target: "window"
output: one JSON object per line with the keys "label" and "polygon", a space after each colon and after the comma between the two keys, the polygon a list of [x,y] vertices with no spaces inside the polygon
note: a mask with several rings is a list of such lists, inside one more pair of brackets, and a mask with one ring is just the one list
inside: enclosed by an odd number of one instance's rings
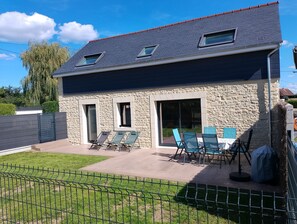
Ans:
{"label": "window", "polygon": [[131,114],[130,103],[119,103],[120,119],[120,127],[131,127]]}
{"label": "window", "polygon": [[151,56],[154,52],[156,49],[158,45],[156,45],[152,46],[144,47],[140,53],[139,53],[137,57],[139,58]]}
{"label": "window", "polygon": [[199,47],[205,47],[224,44],[231,43],[233,43],[235,39],[236,33],[236,29],[231,29],[233,30],[229,30],[220,32],[211,33],[207,34],[203,34],[199,44]]}
{"label": "window", "polygon": [[95,64],[101,57],[102,59],[103,53],[99,53],[99,54],[84,56],[79,62],[76,66],[80,66],[91,65]]}

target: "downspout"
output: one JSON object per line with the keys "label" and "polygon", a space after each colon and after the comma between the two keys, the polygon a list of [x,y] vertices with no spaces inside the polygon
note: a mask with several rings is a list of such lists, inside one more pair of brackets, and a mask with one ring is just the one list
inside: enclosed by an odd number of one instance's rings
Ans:
{"label": "downspout", "polygon": [[267,64],[268,82],[268,104],[269,111],[268,113],[269,117],[268,128],[269,138],[270,148],[272,145],[272,117],[271,113],[272,109],[272,104],[271,87],[271,61],[270,59],[273,54],[277,51],[279,50],[280,46],[279,44],[278,47],[271,51],[267,56]]}

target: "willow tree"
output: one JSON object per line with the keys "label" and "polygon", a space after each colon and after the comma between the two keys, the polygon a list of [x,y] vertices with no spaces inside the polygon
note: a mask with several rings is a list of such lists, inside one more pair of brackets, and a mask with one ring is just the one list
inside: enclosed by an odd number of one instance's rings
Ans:
{"label": "willow tree", "polygon": [[24,67],[28,70],[28,74],[22,81],[23,92],[32,105],[40,105],[44,102],[49,101],[53,101],[57,100],[58,96],[58,88],[57,79],[52,77],[52,73],[58,69],[63,64],[69,59],[69,52],[67,48],[61,47],[58,43],[54,43],[50,44],[45,42],[41,43],[34,43],[29,45],[29,49],[22,53],[21,57]]}

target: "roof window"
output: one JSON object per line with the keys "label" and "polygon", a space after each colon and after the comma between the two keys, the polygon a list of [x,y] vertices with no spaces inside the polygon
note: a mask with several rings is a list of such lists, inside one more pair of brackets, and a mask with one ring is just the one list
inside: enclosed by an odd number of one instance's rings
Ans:
{"label": "roof window", "polygon": [[233,43],[235,39],[236,35],[236,29],[231,29],[233,30],[228,30],[219,32],[209,33],[207,34],[203,34],[200,40],[199,47],[205,47],[219,45],[231,43]]}
{"label": "roof window", "polygon": [[100,54],[88,55],[83,57],[76,66],[80,66],[91,65],[95,64],[97,61],[103,57],[103,53],[98,53]]}
{"label": "roof window", "polygon": [[158,46],[159,45],[154,45],[152,46],[144,47],[140,53],[138,54],[137,58],[147,57],[152,55],[155,51]]}

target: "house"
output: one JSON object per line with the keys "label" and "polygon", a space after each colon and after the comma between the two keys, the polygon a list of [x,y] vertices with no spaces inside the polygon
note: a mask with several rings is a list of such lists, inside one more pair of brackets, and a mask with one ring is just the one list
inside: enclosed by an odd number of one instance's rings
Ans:
{"label": "house", "polygon": [[36,107],[18,107],[16,110],[15,114],[18,115],[34,114],[41,114],[42,112],[42,108],[38,106],[34,106]]}
{"label": "house", "polygon": [[67,62],[52,75],[59,80],[59,94],[60,110],[67,113],[69,140],[74,143],[86,143],[95,138],[101,130],[124,131],[136,130],[141,132],[140,139],[141,147],[151,148],[173,146],[172,128],[179,128],[183,130],[194,130],[200,134],[204,126],[217,126],[218,135],[222,134],[223,127],[236,127],[238,137],[246,138],[249,129],[254,128],[253,145],[257,146],[270,143],[271,135],[273,131],[271,111],[279,100],[279,80],[280,76],[279,49],[282,40],[280,28],[278,2],[256,6],[190,20],[146,30],[90,41]]}
{"label": "house", "polygon": [[289,96],[294,96],[294,93],[290,90],[286,88],[282,88],[278,91],[280,91],[280,98],[283,99],[288,99]]}

